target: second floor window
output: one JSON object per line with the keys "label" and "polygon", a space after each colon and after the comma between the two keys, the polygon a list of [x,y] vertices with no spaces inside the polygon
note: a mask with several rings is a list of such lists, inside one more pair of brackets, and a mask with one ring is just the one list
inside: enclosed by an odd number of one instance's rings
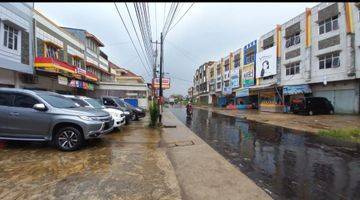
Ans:
{"label": "second floor window", "polygon": [[53,46],[49,45],[47,45],[47,57],[49,57],[53,58],[58,59],[57,49],[58,51],[58,49]]}
{"label": "second floor window", "polygon": [[4,42],[3,40],[3,45],[9,49],[13,50],[17,50],[18,48],[18,35],[19,31],[12,27],[5,24],[4,25],[4,37],[3,35]]}
{"label": "second floor window", "polygon": [[334,16],[334,17],[327,19],[323,21],[319,22],[319,33],[320,35],[331,31],[336,30],[339,28],[338,23],[338,16]]}
{"label": "second floor window", "polygon": [[295,34],[291,36],[290,35],[287,39],[286,37],[286,48],[288,48],[289,47],[300,43],[300,32],[299,32]]}
{"label": "second floor window", "polygon": [[77,67],[81,68],[82,64],[81,66],[81,60],[79,59],[73,58],[73,65]]}
{"label": "second floor window", "polygon": [[319,59],[319,69],[322,69],[335,68],[340,66],[340,63],[339,52],[335,52],[337,53],[333,53],[326,55],[320,56]]}
{"label": "second floor window", "polygon": [[297,63],[292,63],[286,66],[286,74],[287,76],[292,75],[299,74],[300,72],[300,62],[295,62]]}
{"label": "second floor window", "polygon": [[227,71],[229,70],[229,64],[227,64],[224,66],[224,70]]}

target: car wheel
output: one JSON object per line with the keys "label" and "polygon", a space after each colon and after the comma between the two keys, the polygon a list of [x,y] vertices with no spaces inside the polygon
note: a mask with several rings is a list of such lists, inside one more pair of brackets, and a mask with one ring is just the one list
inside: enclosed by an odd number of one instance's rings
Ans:
{"label": "car wheel", "polygon": [[77,129],[73,127],[64,127],[57,132],[54,139],[55,144],[58,149],[64,151],[73,151],[78,149],[83,145],[84,141],[84,139],[82,133]]}
{"label": "car wheel", "polygon": [[137,119],[137,116],[138,115],[134,114],[131,116],[131,120],[134,121]]}
{"label": "car wheel", "polygon": [[310,110],[308,114],[311,116],[314,114],[312,110]]}

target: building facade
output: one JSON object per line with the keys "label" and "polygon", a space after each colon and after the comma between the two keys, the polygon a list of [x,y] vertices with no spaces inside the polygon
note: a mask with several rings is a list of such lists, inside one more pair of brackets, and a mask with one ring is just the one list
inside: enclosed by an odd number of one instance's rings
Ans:
{"label": "building facade", "polygon": [[22,78],[34,73],[33,64],[34,59],[33,54],[33,47],[34,29],[32,19],[33,21],[33,3],[0,3],[0,44],[0,87],[19,87]]}
{"label": "building facade", "polygon": [[[215,92],[221,98],[230,94],[230,87],[235,95],[235,103],[238,109],[257,108],[262,111],[281,112],[288,112],[291,101],[295,98],[307,96],[325,97],[332,102],[336,113],[343,113],[352,114],[359,113],[360,107],[360,3],[341,2],[343,3],[321,3],[312,8],[308,8],[301,14],[280,25],[276,25],[274,29],[256,39],[243,47],[239,57],[237,51],[220,60],[216,67],[216,85]],[[238,59],[242,60],[239,69],[239,87],[235,87],[236,79]],[[217,106],[223,106],[224,101],[220,102]]]}
{"label": "building facade", "polygon": [[67,94],[78,94],[85,95],[87,90],[94,90],[94,85],[99,79],[92,73],[85,69],[84,58],[84,45],[78,40],[62,29],[53,22],[37,11],[34,11],[35,37],[35,49],[34,47],[35,57],[34,61],[35,73],[33,76],[28,76],[24,77],[20,85],[23,88],[30,89],[47,90]]}

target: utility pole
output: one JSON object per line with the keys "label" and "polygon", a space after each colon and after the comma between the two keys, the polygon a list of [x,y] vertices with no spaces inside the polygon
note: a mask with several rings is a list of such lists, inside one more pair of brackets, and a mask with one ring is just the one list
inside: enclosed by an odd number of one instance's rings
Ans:
{"label": "utility pole", "polygon": [[159,86],[160,86],[159,91],[159,99],[160,97],[159,108],[160,111],[159,116],[159,124],[162,125],[162,107],[163,93],[162,83],[163,69],[162,71],[163,65],[163,33],[161,33],[160,44],[160,74],[159,83],[160,81]]}
{"label": "utility pole", "polygon": [[154,82],[156,77],[156,73],[157,61],[157,56],[158,54],[157,49],[158,41],[155,42],[156,47],[155,54],[155,60],[153,68],[153,78],[152,82],[153,96],[153,100],[156,96],[156,90],[154,86]]}

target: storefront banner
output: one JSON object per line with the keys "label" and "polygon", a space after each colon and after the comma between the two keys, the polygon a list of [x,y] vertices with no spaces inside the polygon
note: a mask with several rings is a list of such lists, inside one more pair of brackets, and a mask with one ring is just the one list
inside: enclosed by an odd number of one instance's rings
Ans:
{"label": "storefront banner", "polygon": [[256,58],[256,78],[266,77],[268,76],[275,75],[277,72],[276,46],[274,46],[261,52],[258,52]]}
{"label": "storefront banner", "polygon": [[86,70],[85,70],[81,68],[77,67],[76,69],[76,73],[83,75],[86,75]]}
{"label": "storefront banner", "polygon": [[231,84],[232,88],[236,88],[239,87],[239,68],[235,68],[237,69],[233,69],[231,72]]}
{"label": "storefront banner", "polygon": [[241,89],[236,91],[236,97],[244,97],[249,96],[249,89],[247,88],[243,89]]}
{"label": "storefront banner", "polygon": [[63,85],[68,85],[68,78],[63,76],[58,76],[58,84]]}
{"label": "storefront banner", "polygon": [[223,93],[226,94],[231,94],[232,93],[232,89],[229,85],[229,87],[224,87]]}
{"label": "storefront banner", "polygon": [[248,87],[254,85],[254,63],[249,63],[251,64],[245,65],[243,66],[242,75],[243,79],[242,77],[242,83],[243,87]]}
{"label": "storefront banner", "polygon": [[302,94],[308,93],[312,93],[311,89],[308,84],[304,84],[302,85],[292,85],[284,86],[283,89],[283,94],[286,95],[300,94],[304,93]]}

